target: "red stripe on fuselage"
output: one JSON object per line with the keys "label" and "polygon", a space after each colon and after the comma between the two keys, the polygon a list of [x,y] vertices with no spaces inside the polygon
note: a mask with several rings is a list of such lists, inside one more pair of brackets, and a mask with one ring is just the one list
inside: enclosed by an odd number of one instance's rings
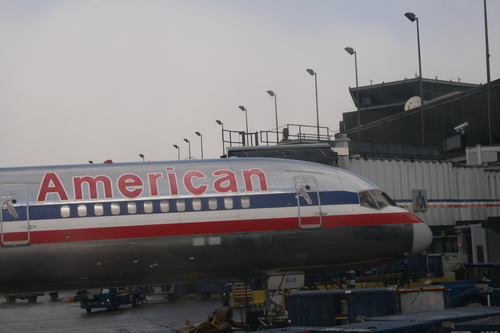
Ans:
{"label": "red stripe on fuselage", "polygon": [[[204,235],[249,232],[292,230],[300,229],[297,217],[291,218],[224,221],[168,224],[110,227],[44,231],[31,231],[31,244],[70,242],[104,240],[148,238],[193,235]],[[420,223],[421,221],[415,216],[409,213],[384,213],[379,214],[370,214],[322,216],[322,228],[373,225]],[[11,233],[3,235],[5,240],[26,239],[26,233]],[[301,217],[301,225],[311,225],[319,223],[319,217]]]}

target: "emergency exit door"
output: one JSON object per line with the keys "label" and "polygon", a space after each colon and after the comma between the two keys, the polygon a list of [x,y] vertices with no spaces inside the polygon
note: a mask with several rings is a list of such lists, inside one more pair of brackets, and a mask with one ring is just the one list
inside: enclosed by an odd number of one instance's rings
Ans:
{"label": "emergency exit door", "polygon": [[318,186],[316,179],[312,176],[296,176],[294,178],[298,210],[298,220],[300,228],[306,229],[311,228],[319,228],[322,224],[322,215],[325,215],[325,212],[322,212],[322,208],[320,198]]}
{"label": "emergency exit door", "polygon": [[28,188],[26,184],[21,183],[17,184],[0,184],[1,204],[0,229],[2,245],[22,245],[30,243],[30,224],[28,192]]}

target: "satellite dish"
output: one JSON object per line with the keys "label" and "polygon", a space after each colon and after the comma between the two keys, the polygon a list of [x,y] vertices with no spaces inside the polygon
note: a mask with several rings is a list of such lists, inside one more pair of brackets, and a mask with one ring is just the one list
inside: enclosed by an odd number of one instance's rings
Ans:
{"label": "satellite dish", "polygon": [[414,108],[422,106],[421,105],[421,100],[419,96],[413,96],[405,103],[404,110],[407,111]]}

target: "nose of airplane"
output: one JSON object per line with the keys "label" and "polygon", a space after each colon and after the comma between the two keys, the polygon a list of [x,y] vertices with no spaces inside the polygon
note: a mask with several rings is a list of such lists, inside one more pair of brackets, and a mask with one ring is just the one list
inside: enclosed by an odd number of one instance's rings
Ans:
{"label": "nose of airplane", "polygon": [[413,245],[412,249],[411,256],[419,255],[431,245],[433,237],[432,232],[428,226],[424,223],[413,223]]}

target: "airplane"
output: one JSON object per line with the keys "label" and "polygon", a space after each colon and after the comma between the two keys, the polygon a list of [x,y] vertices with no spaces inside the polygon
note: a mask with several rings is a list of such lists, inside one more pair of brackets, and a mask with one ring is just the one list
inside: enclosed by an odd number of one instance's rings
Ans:
{"label": "airplane", "polygon": [[201,281],[217,281],[277,274],[343,271],[378,266],[402,260],[421,253],[431,244],[432,234],[428,226],[415,215],[398,206],[373,183],[353,173],[336,167],[310,162],[268,158],[231,158],[226,159],[94,164],[62,166],[0,168],[1,219],[0,224],[0,294],[56,290],[76,290],[115,286],[148,285]]}

